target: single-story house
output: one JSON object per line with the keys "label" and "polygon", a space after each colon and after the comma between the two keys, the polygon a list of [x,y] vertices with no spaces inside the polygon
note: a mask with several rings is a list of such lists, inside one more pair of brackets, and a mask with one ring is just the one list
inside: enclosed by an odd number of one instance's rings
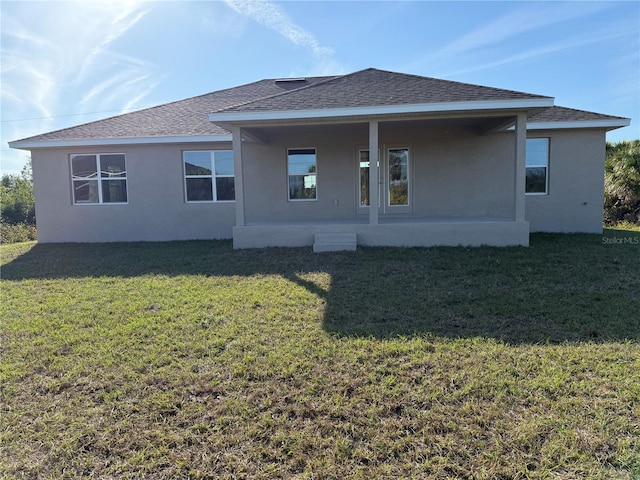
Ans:
{"label": "single-story house", "polygon": [[8,143],[11,147],[31,151],[39,242],[102,242],[232,238],[235,248],[315,245],[316,250],[353,249],[356,244],[378,246],[483,245],[528,245],[531,231],[572,232],[601,232],[606,131],[629,125],[630,119],[555,106],[553,97],[379,70],[371,68],[345,75],[301,78],[268,79]]}

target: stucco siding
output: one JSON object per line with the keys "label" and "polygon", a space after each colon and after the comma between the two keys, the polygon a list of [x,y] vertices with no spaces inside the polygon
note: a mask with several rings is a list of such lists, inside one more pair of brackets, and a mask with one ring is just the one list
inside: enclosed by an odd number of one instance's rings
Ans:
{"label": "stucco siding", "polygon": [[[185,203],[182,150],[232,149],[230,143],[192,145],[184,144],[143,145],[33,150],[32,154],[39,242],[84,242],[151,241],[232,238],[235,221],[235,203]],[[368,149],[368,124],[351,124],[264,128],[266,143],[242,142],[246,225],[283,222],[363,219],[366,209],[358,209],[358,148]],[[415,122],[380,122],[379,136],[382,158],[388,148],[408,147],[410,151],[410,206],[400,209],[386,208],[382,215],[439,220],[483,218],[497,220],[514,220],[514,190],[513,186],[515,143],[513,132],[479,135],[463,128],[440,128]],[[528,137],[550,137],[549,186],[547,195],[526,196],[526,219],[532,231],[601,232],[605,138],[603,130],[537,130],[528,132]],[[81,153],[125,153],[126,159],[128,204],[73,205],[69,156]],[[287,184],[287,148],[317,148],[317,201],[289,201]]]}
{"label": "stucco siding", "polygon": [[413,193],[413,214],[422,217],[479,217],[510,218],[513,214],[514,196],[513,181],[515,146],[513,134],[500,134],[483,136],[463,131],[428,131],[421,134],[415,133]]}
{"label": "stucco siding", "polygon": [[530,222],[531,231],[602,233],[605,148],[606,143],[604,130],[538,130],[529,132],[528,138],[540,137],[549,139],[548,195],[527,195],[526,200],[525,219]]}
{"label": "stucco siding", "polygon": [[[38,233],[39,241],[44,243],[55,242],[163,241],[170,240],[231,238],[235,219],[235,203],[210,203],[194,204],[185,202],[182,160],[182,150],[193,149],[231,149],[231,144],[205,145],[177,145],[172,145],[53,149],[32,151]],[[126,157],[128,204],[112,204],[73,205],[70,166],[70,154],[124,153]]]}
{"label": "stucco siding", "polygon": [[[280,128],[267,129],[268,143],[262,145],[244,143],[243,150],[246,222],[317,220],[352,218],[358,211],[358,148],[367,149],[368,135],[366,124],[351,125]],[[462,130],[446,131],[381,123],[379,134],[382,157],[388,148],[408,147],[410,151],[410,204],[408,208],[385,207],[385,214],[422,217],[462,218],[477,217],[509,218],[513,216],[514,195],[513,180],[515,147],[513,133],[488,135],[484,136]],[[289,201],[287,191],[287,148],[313,147],[317,149],[317,199],[313,201]]]}
{"label": "stucco siding", "polygon": [[[268,143],[263,145],[248,143],[243,144],[243,156],[246,222],[321,219],[342,219],[355,216],[356,202],[356,183],[355,145],[368,142],[366,126],[361,125],[342,125],[338,126],[272,128],[267,131]],[[288,201],[287,148],[316,148],[317,166],[317,199],[310,201]]]}

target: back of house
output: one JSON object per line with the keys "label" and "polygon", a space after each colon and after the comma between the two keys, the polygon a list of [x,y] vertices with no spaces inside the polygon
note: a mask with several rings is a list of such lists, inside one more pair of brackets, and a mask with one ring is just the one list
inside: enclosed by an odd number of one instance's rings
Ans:
{"label": "back of house", "polygon": [[373,69],[337,76],[264,80],[12,142],[9,146],[31,151],[39,242],[92,242],[233,239],[235,248],[312,245],[318,238],[351,239],[359,245],[416,246],[447,245],[528,245],[530,231],[601,233],[606,132],[630,124],[629,119],[555,106],[552,97]]}

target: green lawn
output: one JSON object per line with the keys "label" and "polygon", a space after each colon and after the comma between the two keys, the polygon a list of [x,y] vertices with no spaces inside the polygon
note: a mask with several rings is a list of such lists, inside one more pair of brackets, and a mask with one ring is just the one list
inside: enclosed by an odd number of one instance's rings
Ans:
{"label": "green lawn", "polygon": [[1,246],[0,478],[62,478],[361,479],[384,478],[640,479],[640,232],[607,229],[604,235],[533,235],[530,248],[452,248],[406,249],[360,248],[358,252],[315,255],[308,249],[232,250],[230,242],[194,242],[79,245],[14,244]]}

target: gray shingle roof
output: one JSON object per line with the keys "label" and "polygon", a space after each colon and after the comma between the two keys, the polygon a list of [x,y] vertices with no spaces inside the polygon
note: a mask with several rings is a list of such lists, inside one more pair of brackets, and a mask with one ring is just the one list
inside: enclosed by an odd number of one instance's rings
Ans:
{"label": "gray shingle roof", "polygon": [[[446,102],[468,102],[488,100],[511,100],[544,99],[548,97],[527,93],[373,69],[367,69],[343,76],[312,77],[304,79],[284,81],[273,79],[267,79],[244,85],[161,105],[154,107],[35,136],[11,143],[18,147],[21,142],[27,143],[132,138],[193,137],[228,135],[228,130],[209,121],[208,115],[215,112],[256,112],[278,110],[323,109],[352,107],[414,104],[428,104]],[[627,120],[622,118],[560,107],[552,107],[534,116],[531,121],[542,122],[606,120]]]}
{"label": "gray shingle roof", "polygon": [[549,108],[548,108],[530,118],[529,122],[533,123],[554,122],[570,122],[589,121],[612,120],[629,120],[623,117],[614,116],[558,106],[554,106]]}
{"label": "gray shingle roof", "polygon": [[334,77],[311,77],[299,82],[278,82],[273,79],[267,79],[236,87],[202,95],[104,119],[39,135],[21,141],[72,140],[148,137],[228,135],[228,131],[208,120],[208,113],[254,99],[267,97],[296,88],[310,85]]}
{"label": "gray shingle roof", "polygon": [[360,107],[393,105],[442,103],[447,102],[468,102],[488,100],[508,100],[550,98],[545,96],[432,78],[386,71],[371,68],[350,74],[333,78],[293,91],[253,100],[235,106],[223,108],[217,112],[243,112]]}

